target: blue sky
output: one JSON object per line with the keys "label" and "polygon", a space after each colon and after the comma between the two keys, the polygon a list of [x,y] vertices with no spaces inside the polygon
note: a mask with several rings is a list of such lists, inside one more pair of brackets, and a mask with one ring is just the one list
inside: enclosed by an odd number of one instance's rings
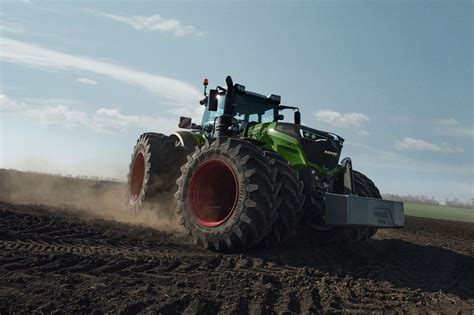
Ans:
{"label": "blue sky", "polygon": [[131,152],[137,137],[145,131],[175,131],[180,114],[199,119],[202,108],[198,104],[202,91],[201,80],[207,76],[211,86],[222,85],[227,74],[251,90],[265,94],[280,94],[284,104],[300,106],[304,123],[315,128],[335,132],[346,139],[343,155],[352,157],[355,167],[373,179],[383,192],[434,196],[442,201],[446,198],[470,199],[474,197],[474,163],[473,42],[472,1],[393,1],[257,2],[168,2],[104,1],[97,4],[92,1],[68,2],[31,0],[14,2],[2,1],[0,5],[0,167],[78,175],[93,175],[125,179]]}

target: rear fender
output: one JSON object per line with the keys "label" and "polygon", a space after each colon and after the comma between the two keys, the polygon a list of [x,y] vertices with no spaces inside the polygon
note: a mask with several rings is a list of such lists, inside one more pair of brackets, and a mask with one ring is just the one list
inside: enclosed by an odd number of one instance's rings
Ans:
{"label": "rear fender", "polygon": [[177,142],[182,146],[184,147],[185,151],[189,153],[193,151],[194,151],[196,146],[201,146],[205,141],[205,137],[200,134],[195,132],[187,131],[178,131],[174,133],[169,136],[174,137],[175,137]]}

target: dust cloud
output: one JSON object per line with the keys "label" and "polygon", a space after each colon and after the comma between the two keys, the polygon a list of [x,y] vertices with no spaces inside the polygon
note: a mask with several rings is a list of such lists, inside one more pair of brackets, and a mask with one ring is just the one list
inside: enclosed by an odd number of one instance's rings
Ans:
{"label": "dust cloud", "polygon": [[126,197],[126,183],[118,182],[52,175],[11,170],[0,169],[0,201],[21,204],[36,204],[54,207],[72,215],[78,215],[83,218],[90,219],[101,219],[112,220],[125,223],[143,225],[174,234],[182,234],[183,230],[176,217],[174,210],[175,206],[171,196],[162,198],[143,209],[137,214],[133,214],[128,211],[125,204]]}

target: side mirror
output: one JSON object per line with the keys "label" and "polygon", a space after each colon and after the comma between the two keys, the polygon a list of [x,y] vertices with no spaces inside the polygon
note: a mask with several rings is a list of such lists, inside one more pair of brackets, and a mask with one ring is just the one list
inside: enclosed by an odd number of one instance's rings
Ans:
{"label": "side mirror", "polygon": [[218,105],[218,91],[216,90],[211,89],[209,92],[208,110],[211,111],[217,111]]}
{"label": "side mirror", "polygon": [[299,111],[298,110],[294,112],[294,124],[299,125],[301,125],[301,115]]}
{"label": "side mirror", "polygon": [[180,121],[179,122],[178,127],[184,129],[190,129],[192,125],[192,121],[191,118],[187,117],[180,117]]}

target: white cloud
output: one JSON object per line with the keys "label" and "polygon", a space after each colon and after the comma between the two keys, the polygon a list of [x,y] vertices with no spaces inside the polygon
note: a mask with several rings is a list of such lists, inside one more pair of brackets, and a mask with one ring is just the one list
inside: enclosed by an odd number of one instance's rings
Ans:
{"label": "white cloud", "polygon": [[440,120],[435,122],[435,126],[439,133],[444,134],[455,136],[462,136],[474,138],[474,127],[472,126],[465,126],[455,119],[451,118],[447,119]]}
{"label": "white cloud", "polygon": [[446,144],[437,144],[431,143],[421,139],[417,139],[406,137],[402,140],[397,140],[394,144],[394,148],[399,151],[429,151],[433,152],[456,153],[465,151],[461,148],[454,148]]}
{"label": "white cloud", "polygon": [[184,24],[180,21],[175,19],[168,19],[164,18],[159,15],[145,16],[124,16],[105,13],[99,12],[94,12],[97,14],[104,17],[120,22],[127,24],[137,30],[142,31],[157,31],[163,33],[168,33],[173,35],[177,37],[181,37],[189,35],[202,36],[203,34],[202,32],[198,32],[196,28],[192,25],[188,25]]}
{"label": "white cloud", "polygon": [[81,78],[77,78],[76,81],[77,82],[88,85],[96,85],[99,83],[96,81],[88,78],[82,77]]}
{"label": "white cloud", "polygon": [[176,128],[177,123],[172,120],[162,117],[153,117],[133,115],[126,115],[114,108],[98,108],[94,113],[89,113],[71,108],[70,106],[44,100],[41,105],[39,101],[33,102],[24,102],[15,100],[0,92],[0,112],[7,113],[13,113],[28,118],[45,125],[58,125],[70,129],[82,128],[91,130],[96,132],[112,134],[126,131],[132,128],[137,128],[145,130],[153,130],[159,127],[162,132],[169,133],[173,132]]}
{"label": "white cloud", "polygon": [[369,121],[369,117],[361,113],[342,113],[334,111],[327,110],[323,110],[315,113],[316,118],[318,122],[323,122],[332,126],[345,128],[360,127],[366,125]]}
{"label": "white cloud", "polygon": [[203,97],[200,92],[193,86],[178,80],[166,77],[132,69],[127,67],[93,59],[88,57],[83,57],[59,52],[28,43],[6,38],[2,38],[0,53],[0,60],[11,63],[42,69],[51,70],[74,71],[80,70],[102,75],[120,81],[124,83],[141,87],[167,100],[174,106],[170,110],[177,113],[186,113],[192,117],[197,118],[203,107],[197,105],[199,99]]}
{"label": "white cloud", "polygon": [[394,146],[396,150],[403,151],[441,151],[441,149],[438,145],[427,142],[421,139],[405,138],[403,140],[399,140],[395,142]]}
{"label": "white cloud", "polygon": [[345,129],[350,128],[354,128],[353,132],[358,135],[364,137],[369,135],[369,132],[365,128],[369,121],[369,117],[361,113],[354,113],[356,112],[348,113],[342,113],[335,111],[326,110],[322,110],[315,113],[315,116],[317,121],[328,125],[332,127]]}
{"label": "white cloud", "polygon": [[24,98],[22,102],[27,103],[32,105],[36,105],[40,106],[45,104],[52,105],[65,105],[69,107],[76,107],[85,106],[84,102],[78,100],[67,98]]}

